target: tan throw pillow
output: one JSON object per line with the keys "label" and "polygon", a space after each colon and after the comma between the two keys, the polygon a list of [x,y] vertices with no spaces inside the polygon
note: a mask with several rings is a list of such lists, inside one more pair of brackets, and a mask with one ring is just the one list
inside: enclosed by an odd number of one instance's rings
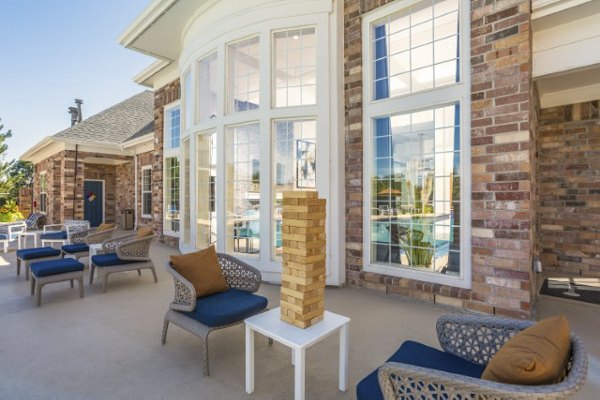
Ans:
{"label": "tan throw pillow", "polygon": [[153,230],[150,228],[146,227],[142,227],[138,229],[137,232],[136,238],[140,239],[148,236],[153,235]]}
{"label": "tan throw pillow", "polygon": [[570,353],[570,331],[567,319],[562,315],[545,319],[522,331],[506,342],[492,358],[484,371],[482,378],[487,380],[504,383],[523,385],[542,385],[560,382],[564,377],[565,372]]}
{"label": "tan throw pillow", "polygon": [[195,289],[197,297],[203,297],[229,289],[229,287],[221,269],[214,246],[202,250],[182,255],[174,255],[170,256],[171,261],[173,268],[185,278],[192,283]]}
{"label": "tan throw pillow", "polygon": [[115,224],[107,223],[102,223],[98,226],[97,231],[102,231],[112,229],[116,226]]}

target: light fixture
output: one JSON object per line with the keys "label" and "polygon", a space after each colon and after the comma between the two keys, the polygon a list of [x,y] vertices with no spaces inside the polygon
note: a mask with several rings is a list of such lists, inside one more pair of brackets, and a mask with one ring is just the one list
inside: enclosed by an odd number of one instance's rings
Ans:
{"label": "light fixture", "polygon": [[295,34],[297,35],[293,35],[293,40],[298,40],[299,39],[299,35]]}

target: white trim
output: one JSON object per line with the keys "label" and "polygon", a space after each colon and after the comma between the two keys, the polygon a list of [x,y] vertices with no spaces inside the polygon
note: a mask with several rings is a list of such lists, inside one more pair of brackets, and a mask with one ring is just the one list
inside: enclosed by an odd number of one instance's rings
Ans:
{"label": "white trim", "polygon": [[[372,90],[373,73],[372,62],[371,29],[372,23],[402,9],[417,3],[422,0],[399,0],[378,8],[363,16],[362,25],[363,83],[363,230],[363,267],[365,271],[465,288],[471,288],[471,196],[470,99],[471,94],[470,85],[470,4],[467,0],[459,0],[460,33],[460,82],[452,85],[401,96],[373,101]],[[460,234],[460,278],[432,272],[419,271],[405,266],[395,267],[371,263],[371,223],[370,218],[371,196],[371,152],[370,133],[372,129],[372,118],[381,115],[394,115],[456,102],[460,103],[461,159],[461,191],[460,195],[461,209]]]}
{"label": "white trim", "polygon": [[[40,203],[37,208],[38,208],[39,212],[45,214],[47,213],[48,203],[47,184],[48,186],[47,177],[47,171],[45,170],[38,173],[38,179],[40,180],[39,187],[40,185],[39,199]],[[41,209],[41,198],[42,194],[45,194],[44,210]],[[42,191],[41,182],[42,176],[44,180],[44,191]],[[33,208],[33,203],[32,206]]]}
{"label": "white trim", "polygon": [[593,0],[532,0],[532,18],[533,20],[556,13],[571,8],[572,8],[589,2]]}
{"label": "white trim", "polygon": [[[106,184],[104,179],[84,179],[84,188],[85,186],[85,182],[101,182],[102,184],[102,195],[103,193],[102,200],[102,223],[106,222],[105,218],[106,208]],[[84,220],[85,218],[85,206],[84,208]],[[86,201],[85,196],[85,192],[84,195],[84,202]]]}
{"label": "white trim", "polygon": [[543,93],[540,97],[540,108],[544,108],[553,107],[561,105],[574,104],[589,101],[597,100],[600,95],[600,84],[597,84],[584,87],[578,87],[561,91]]}
{"label": "white trim", "polygon": [[[163,216],[163,235],[166,235],[179,238],[180,233],[166,228],[168,226],[166,217],[167,215],[167,188],[166,184],[167,178],[166,171],[167,159],[177,159],[179,167],[179,173],[178,180],[179,188],[181,185],[181,167],[179,155],[178,153],[177,155],[165,156],[163,158],[163,208],[162,212]],[[181,197],[179,197],[179,228],[181,231]]]}
{"label": "white trim", "polygon": [[[152,186],[153,182],[152,175],[152,165],[145,165],[140,168],[141,172],[140,177],[140,184],[141,202],[140,213],[142,216],[142,218],[152,218],[152,210],[150,210],[150,214],[144,214],[144,193],[150,193],[150,200],[151,198],[150,206],[152,209]],[[144,172],[150,170],[150,183],[151,187],[150,191],[144,191]]]}
{"label": "white trim", "polygon": [[[182,125],[181,100],[179,99],[163,106],[163,161],[162,165],[163,183],[163,208],[162,212],[163,218],[163,235],[166,235],[179,238],[182,227],[182,223],[181,219],[182,211],[181,193],[179,193],[179,213],[180,217],[179,222],[179,233],[166,228],[167,226],[167,201],[166,178],[167,158],[174,158],[178,160],[179,166],[179,174],[178,178],[179,182],[179,186],[181,189],[182,175],[181,153],[182,133]],[[171,148],[167,149],[167,131],[171,131],[170,118],[167,118],[169,112],[178,107],[180,111],[179,146],[175,148]]]}
{"label": "white trim", "polygon": [[172,63],[172,61],[158,60],[137,74],[133,78],[134,82],[141,85],[152,88],[153,87],[151,79],[160,73]]}

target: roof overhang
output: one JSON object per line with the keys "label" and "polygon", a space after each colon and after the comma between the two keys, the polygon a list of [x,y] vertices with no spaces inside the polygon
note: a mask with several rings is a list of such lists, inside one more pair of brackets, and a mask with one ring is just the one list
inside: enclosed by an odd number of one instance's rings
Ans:
{"label": "roof overhang", "polygon": [[[77,150],[81,152],[92,153],[98,153],[106,155],[125,156],[129,156],[135,154],[131,151],[125,150],[122,146],[112,143],[88,141],[84,142],[80,140],[74,140],[66,138],[59,138],[52,136],[45,138],[24,153],[19,159],[37,164],[46,159],[62,151],[69,150]],[[153,137],[150,133],[148,136]]]}
{"label": "roof overhang", "polygon": [[143,136],[126,142],[121,145],[122,149],[130,154],[139,154],[150,151],[154,150],[154,134],[150,133]]}

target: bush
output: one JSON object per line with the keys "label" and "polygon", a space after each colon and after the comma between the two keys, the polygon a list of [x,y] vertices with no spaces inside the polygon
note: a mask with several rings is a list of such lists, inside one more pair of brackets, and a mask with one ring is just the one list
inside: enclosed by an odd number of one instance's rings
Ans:
{"label": "bush", "polygon": [[0,209],[0,222],[14,222],[25,219],[20,211],[18,206],[15,201],[9,201],[3,205]]}

